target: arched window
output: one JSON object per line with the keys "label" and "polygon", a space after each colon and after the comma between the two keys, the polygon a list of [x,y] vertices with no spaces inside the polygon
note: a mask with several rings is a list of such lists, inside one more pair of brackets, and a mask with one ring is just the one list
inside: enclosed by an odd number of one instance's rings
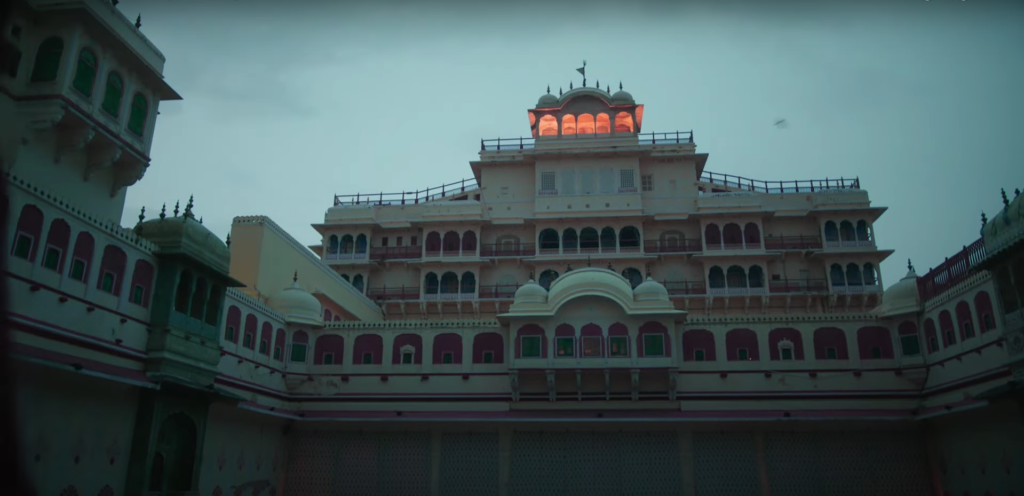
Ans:
{"label": "arched window", "polygon": [[360,234],[356,237],[355,246],[355,254],[365,254],[367,251],[367,238],[365,234]]}
{"label": "arched window", "polygon": [[559,132],[557,119],[551,115],[546,115],[541,117],[539,127],[539,132],[540,136],[557,136]]}
{"label": "arched window", "polygon": [[840,224],[839,231],[840,239],[843,241],[855,241],[855,230],[853,224],[849,221],[844,220]]}
{"label": "arched window", "polygon": [[732,329],[726,333],[725,340],[728,361],[759,361],[759,348],[757,335],[753,330],[747,329]]}
{"label": "arched window", "polygon": [[354,251],[354,241],[351,235],[346,234],[342,236],[341,241],[341,254],[352,254]]}
{"label": "arched window", "polygon": [[475,253],[477,248],[477,239],[476,235],[474,231],[467,231],[462,235],[461,245],[462,253],[465,255],[471,255]]}
{"label": "arched window", "polygon": [[462,335],[454,333],[443,333],[435,336],[433,340],[432,353],[432,363],[436,365],[462,364]]}
{"label": "arched window", "polygon": [[118,117],[121,103],[123,96],[123,92],[124,86],[121,77],[115,72],[109,72],[103,100],[101,108],[113,117]]}
{"label": "arched window", "polygon": [[433,272],[428,272],[425,277],[424,284],[424,290],[425,294],[439,294],[439,280],[437,274]]}
{"label": "arched window", "polygon": [[749,288],[764,288],[764,277],[762,268],[758,265],[750,266],[748,278]]}
{"label": "arched window", "polygon": [[567,135],[576,135],[576,121],[575,116],[571,115],[564,115],[562,118],[561,134],[564,136]]}
{"label": "arched window", "polygon": [[549,269],[542,272],[537,283],[545,289],[549,289],[552,282],[559,277],[559,273],[553,270]]}
{"label": "arched window", "polygon": [[822,360],[845,360],[849,359],[845,333],[842,329],[827,327],[829,328],[820,328],[814,331],[813,340],[815,351],[815,359]]}
{"label": "arched window", "polygon": [[196,281],[195,288],[192,295],[189,315],[194,319],[200,320],[204,317],[205,304],[207,297],[207,283],[204,277],[199,277]]}
{"label": "arched window", "polygon": [[472,362],[475,364],[489,364],[494,363],[499,364],[504,362],[504,342],[502,334],[491,332],[478,334],[473,338]]}
{"label": "arched window", "polygon": [[549,228],[541,231],[539,235],[539,246],[541,250],[559,250],[559,237],[557,231]]}
{"label": "arched window", "polygon": [[330,254],[337,254],[339,249],[339,238],[335,235],[331,235],[329,239],[328,252]]}
{"label": "arched window", "polygon": [[292,362],[297,362],[302,363],[306,362],[306,356],[308,344],[308,335],[303,331],[297,331],[292,336],[290,360]]}
{"label": "arched window", "polygon": [[97,289],[114,295],[115,296],[120,296],[127,264],[127,255],[123,250],[116,246],[112,245],[107,245],[104,249],[100,267],[100,277],[97,285]]}
{"label": "arched window", "polygon": [[709,271],[708,280],[710,288],[725,288],[725,276],[724,272],[722,268],[718,266],[713,266]]}
{"label": "arched window", "polygon": [[274,360],[282,361],[283,360],[285,345],[286,347],[286,332],[282,329],[278,328],[275,333],[273,355]]}
{"label": "arched window", "polygon": [[596,133],[601,134],[611,133],[611,127],[609,115],[605,113],[601,113],[596,115]]}
{"label": "arched window", "polygon": [[683,361],[716,361],[714,336],[710,331],[703,329],[691,329],[684,332],[682,336]]}
{"label": "arched window", "polygon": [[747,288],[747,278],[745,270],[739,266],[730,266],[726,273],[727,284],[729,288]]}
{"label": "arched window", "polygon": [[669,250],[676,249],[682,246],[685,236],[681,231],[664,231],[660,237],[660,243],[661,247]]}
{"label": "arched window", "polygon": [[744,228],[744,238],[747,248],[756,248],[760,247],[761,241],[760,231],[758,225],[754,223],[747,223]]}
{"label": "arched window", "polygon": [[186,270],[182,270],[179,277],[178,285],[176,290],[175,307],[175,311],[187,315],[189,303],[191,299],[193,280],[191,273]]}
{"label": "arched window", "polygon": [[42,262],[43,267],[61,273],[63,269],[70,241],[70,227],[68,223],[62,219],[56,219],[51,222],[48,232]]}
{"label": "arched window", "polygon": [[911,321],[904,321],[898,325],[898,332],[900,340],[901,351],[903,356],[916,356],[920,355],[920,345],[918,337],[916,324]]}
{"label": "arched window", "polygon": [[[145,260],[140,259],[136,261],[133,271],[130,289],[130,302],[148,309],[149,298],[155,271],[153,265]],[[215,320],[214,325],[217,325]]]}
{"label": "arched window", "polygon": [[458,275],[453,272],[446,272],[441,276],[440,283],[440,294],[459,294],[459,282]]}
{"label": "arched window", "polygon": [[742,233],[738,224],[734,223],[729,223],[724,226],[722,235],[725,249],[738,249],[742,248]]}
{"label": "arched window", "polygon": [[270,356],[271,343],[273,332],[273,325],[269,322],[264,322],[261,329],[259,342],[257,350],[260,355]]}
{"label": "arched window", "polygon": [[722,238],[719,226],[716,224],[712,223],[705,226],[705,235],[706,245],[711,249],[721,249]]}
{"label": "arched window", "polygon": [[845,280],[844,272],[842,266],[838,264],[832,264],[830,268],[830,272],[831,282],[833,287],[842,287],[846,285]]}
{"label": "arched window", "polygon": [[80,53],[72,85],[77,90],[86,96],[91,96],[94,86],[97,69],[97,59],[95,53],[91,50],[85,47]]}
{"label": "arched window", "polygon": [[362,274],[355,274],[352,279],[352,285],[358,292],[362,293],[364,289],[364,279]]}
{"label": "arched window", "polygon": [[349,275],[345,274],[341,274],[341,276],[345,281],[350,283],[351,285],[351,281]]}
{"label": "arched window", "polygon": [[572,250],[574,251],[578,249],[579,245],[579,241],[577,233],[575,229],[571,228],[568,228],[563,231],[562,236],[563,249],[567,251]]}
{"label": "arched window", "polygon": [[226,318],[225,327],[224,340],[230,342],[237,344],[239,337],[241,326],[241,310],[236,306],[233,305],[229,307]]}
{"label": "arched window", "polygon": [[433,231],[427,234],[425,242],[425,249],[427,253],[439,253],[441,250],[442,242],[440,233]]}
{"label": "arched window", "polygon": [[894,358],[893,344],[889,329],[885,327],[873,326],[858,329],[857,335],[859,358],[863,360],[868,359],[890,359]]}
{"label": "arched window", "polygon": [[198,431],[195,421],[183,412],[177,412],[162,420],[157,441],[159,448],[158,455],[151,462],[151,469],[150,490],[156,492],[170,492],[175,493],[190,492],[194,489],[195,471],[198,443]]}
{"label": "arched window", "polygon": [[221,304],[223,289],[220,285],[213,285],[210,290],[210,294],[206,308],[207,308],[205,321],[207,325],[217,326],[219,322]]}
{"label": "arched window", "polygon": [[325,322],[329,322],[332,320],[333,314],[330,309],[324,308],[323,311],[323,318]]}
{"label": "arched window", "polygon": [[924,321],[924,331],[929,353],[936,353],[940,348],[935,323],[933,319],[929,318]]}
{"label": "arched window", "polygon": [[595,134],[595,124],[594,115],[585,113],[578,116],[577,121],[577,134]]}
{"label": "arched window", "polygon": [[31,82],[47,82],[56,80],[58,74],[64,46],[62,39],[57,37],[50,37],[41,43],[37,52],[31,77]]}
{"label": "arched window", "polygon": [[34,205],[24,205],[20,214],[17,226],[17,231],[11,253],[15,257],[34,262],[41,236],[44,219],[43,211]]}
{"label": "arched window", "polygon": [[458,233],[454,231],[449,231],[444,234],[442,241],[442,250],[445,255],[450,256],[455,255],[455,256],[459,255],[460,249],[460,238]]}
{"label": "arched window", "polygon": [[606,227],[602,229],[600,236],[600,246],[603,251],[610,250],[614,250],[616,247],[616,233],[614,229],[610,227]]}
{"label": "arched window", "polygon": [[630,282],[632,288],[634,289],[641,284],[644,280],[643,276],[639,270],[632,267],[630,267],[623,270],[622,275],[625,278]]}
{"label": "arched window", "polygon": [[835,222],[830,220],[826,222],[824,227],[825,241],[839,241],[839,232],[835,223]]}
{"label": "arched window", "polygon": [[90,266],[93,255],[95,244],[94,238],[88,233],[83,231],[78,234],[71,260],[71,266],[68,273],[69,277],[74,280],[84,282],[88,280]]}
{"label": "arched window", "polygon": [[313,365],[339,365],[343,364],[344,350],[344,337],[336,334],[326,334],[318,336],[314,344],[314,356]]}
{"label": "arched window", "polygon": [[775,328],[770,331],[768,336],[769,344],[769,356],[770,360],[777,361],[804,360],[803,340],[800,331],[794,328]]}
{"label": "arched window", "polygon": [[846,268],[846,281],[847,285],[852,286],[862,286],[862,279],[860,269],[858,265],[853,263],[849,263]]}
{"label": "arched window", "polygon": [[994,318],[994,313],[992,303],[989,294],[985,291],[981,291],[975,295],[974,300],[975,309],[978,315],[982,333],[996,329],[996,324]]}
{"label": "arched window", "polygon": [[856,233],[858,241],[870,241],[870,234],[868,226],[865,220],[858,220],[856,227]]}
{"label": "arched window", "polygon": [[597,249],[599,246],[599,236],[596,229],[588,227],[581,230],[579,243],[581,249]]}
{"label": "arched window", "polygon": [[460,285],[461,287],[461,294],[474,294],[476,291],[476,286],[475,275],[471,272],[467,271],[462,274]]}
{"label": "arched window", "polygon": [[625,248],[638,248],[640,245],[640,235],[638,229],[632,226],[627,226],[620,229],[619,240],[620,247]]}
{"label": "arched window", "polygon": [[864,285],[869,286],[873,286],[877,284],[877,277],[874,266],[870,263],[866,263],[863,267],[863,277]]}
{"label": "arched window", "polygon": [[975,329],[970,307],[966,301],[959,301],[955,307],[957,322],[959,327],[961,340],[971,338],[975,336]]}
{"label": "arched window", "polygon": [[128,124],[127,127],[130,131],[139,136],[143,136],[146,121],[148,113],[148,104],[146,98],[140,93],[135,93],[132,100]]}
{"label": "arched window", "polygon": [[626,112],[621,112],[616,114],[615,121],[615,133],[632,133],[634,128],[632,116]]}

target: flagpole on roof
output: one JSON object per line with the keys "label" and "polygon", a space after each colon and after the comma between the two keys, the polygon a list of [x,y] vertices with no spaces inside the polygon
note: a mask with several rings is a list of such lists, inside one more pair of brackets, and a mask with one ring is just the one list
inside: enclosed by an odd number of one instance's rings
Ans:
{"label": "flagpole on roof", "polygon": [[587,61],[583,60],[583,67],[575,69],[583,76],[583,85],[585,88],[586,84],[586,77],[585,72],[586,62]]}

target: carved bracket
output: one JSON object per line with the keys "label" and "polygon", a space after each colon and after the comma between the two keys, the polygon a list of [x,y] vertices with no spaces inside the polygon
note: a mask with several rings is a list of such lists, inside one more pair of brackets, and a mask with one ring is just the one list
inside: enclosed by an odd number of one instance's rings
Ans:
{"label": "carved bracket", "polygon": [[120,159],[122,152],[122,148],[115,146],[106,146],[102,147],[96,147],[91,149],[88,156],[86,168],[83,180],[88,181],[95,172],[102,169],[106,169],[112,167],[115,162]]}
{"label": "carved bracket", "polygon": [[115,196],[120,189],[129,187],[135,184],[142,179],[148,169],[148,164],[139,159],[131,156],[129,160],[122,160],[115,165],[115,170],[110,193],[111,197]]}
{"label": "carved bracket", "polygon": [[65,154],[82,150],[92,141],[96,133],[94,128],[90,126],[82,127],[66,127],[62,126],[59,130],[54,156],[54,163],[60,163]]}
{"label": "carved bracket", "polygon": [[23,103],[19,105],[19,113],[26,132],[26,139],[31,133],[45,131],[51,129],[58,124],[62,120],[66,113],[66,107],[61,102],[52,101],[42,101],[30,103]]}

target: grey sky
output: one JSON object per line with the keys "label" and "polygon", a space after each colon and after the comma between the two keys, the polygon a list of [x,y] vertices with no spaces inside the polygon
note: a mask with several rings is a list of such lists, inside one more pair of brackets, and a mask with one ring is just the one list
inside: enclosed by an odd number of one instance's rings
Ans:
{"label": "grey sky", "polygon": [[[129,18],[142,13],[143,31],[167,56],[165,77],[185,100],[162,104],[148,174],[129,191],[123,224],[133,225],[142,204],[154,216],[162,203],[196,196],[196,212],[214,232],[225,236],[235,215],[268,215],[307,246],[319,241],[310,224],[321,221],[335,194],[411,191],[472,176],[467,162],[476,158],[481,138],[529,136],[526,112],[550,84],[553,92],[581,79],[574,69],[586,58],[589,83],[623,84],[645,108],[644,132],[694,130],[698,150],[710,154],[706,170],[765,180],[859,177],[875,205],[890,208],[875,225],[879,246],[897,250],[881,267],[886,287],[901,278],[911,257],[921,274],[979,236],[981,210],[991,215],[1000,209],[999,188],[1024,188],[1024,160],[1018,150],[1024,131],[1024,1],[894,0],[887,2],[750,3],[729,1],[605,5],[596,1],[545,6],[526,2],[384,3],[372,8],[346,2],[124,1],[118,6]],[[772,126],[776,118],[788,119],[786,130]]]}

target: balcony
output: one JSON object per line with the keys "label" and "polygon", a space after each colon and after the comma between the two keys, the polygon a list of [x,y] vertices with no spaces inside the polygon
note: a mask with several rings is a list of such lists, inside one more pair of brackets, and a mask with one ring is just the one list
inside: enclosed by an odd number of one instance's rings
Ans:
{"label": "balcony", "polygon": [[731,190],[750,191],[768,194],[805,193],[854,189],[860,189],[859,178],[850,179],[844,178],[816,180],[768,181],[751,179],[725,174],[720,174],[708,171],[703,171],[699,180],[714,185],[722,186]]}
{"label": "balcony", "polygon": [[535,244],[531,243],[492,243],[490,244],[481,244],[480,249],[480,256],[489,258],[494,257],[519,257],[534,256],[536,252]]}
{"label": "balcony", "polygon": [[517,283],[515,284],[481,285],[478,292],[479,299],[513,299],[517,290],[521,285]]}
{"label": "balcony", "polygon": [[705,281],[675,281],[663,280],[661,282],[668,292],[669,296],[702,295],[706,294]]}
{"label": "balcony", "polygon": [[770,236],[764,239],[765,250],[807,250],[822,249],[822,244],[820,236],[811,236],[799,235],[797,236]]}
{"label": "balcony", "polygon": [[832,292],[835,294],[855,294],[878,293],[882,292],[881,286],[876,284],[868,285],[860,285],[848,284],[842,285],[832,284]]}
{"label": "balcony", "polygon": [[[694,144],[692,129],[691,131],[663,133],[644,133],[634,135],[630,134],[626,136],[635,136],[640,145],[663,145]],[[481,151],[526,150],[536,149],[537,138],[529,137],[521,138],[513,138],[481,139]],[[622,133],[604,133],[582,134],[572,134],[571,139],[604,138],[613,138],[622,136]],[[545,136],[542,140],[561,138],[558,136]]]}
{"label": "balcony", "polygon": [[475,292],[442,292],[438,293],[425,293],[422,298],[427,301],[446,301],[469,300],[476,300],[477,296]]}
{"label": "balcony", "polygon": [[824,293],[828,291],[828,282],[824,279],[788,279],[786,280],[775,280],[769,281],[769,293]]}
{"label": "balcony", "polygon": [[405,260],[418,259],[422,258],[422,248],[419,246],[397,246],[393,247],[375,247],[371,248],[369,256],[370,260],[378,261],[395,260]]}
{"label": "balcony", "polygon": [[364,251],[365,252],[332,253],[328,253],[324,256],[324,260],[331,261],[356,260],[368,260],[368,253]]}
{"label": "balcony", "polygon": [[635,246],[589,246],[553,247],[545,248],[542,243],[538,255],[585,255],[608,254],[628,254],[632,253],[641,254],[645,252],[639,245]]}
{"label": "balcony", "polygon": [[663,253],[700,253],[703,249],[701,238],[695,239],[652,240],[644,240],[644,252],[650,254]]}
{"label": "balcony", "polygon": [[470,178],[436,187],[432,187],[422,190],[409,192],[342,195],[335,195],[334,206],[347,205],[361,205],[382,206],[416,204],[445,199],[456,201],[469,199],[467,194],[465,197],[460,196],[468,191],[477,190],[479,186],[474,178]]}
{"label": "balcony", "polygon": [[759,250],[763,247],[759,238],[745,241],[741,240],[738,242],[720,242],[708,241],[706,248],[707,251],[730,251],[753,250]]}
{"label": "balcony", "polygon": [[763,287],[713,287],[709,289],[708,294],[714,296],[739,296],[764,295],[768,293],[767,288]]}
{"label": "balcony", "polygon": [[825,244],[825,248],[872,248],[876,246],[874,240],[847,240],[831,239],[833,240],[826,239]]}
{"label": "balcony", "polygon": [[369,298],[377,302],[388,301],[412,301],[419,300],[420,296],[420,286],[396,286],[390,287],[384,286],[376,288],[368,288],[366,293]]}
{"label": "balcony", "polygon": [[983,239],[980,238],[947,259],[940,265],[918,279],[918,286],[922,302],[927,301],[944,293],[974,273],[974,267],[986,258],[986,254]]}

